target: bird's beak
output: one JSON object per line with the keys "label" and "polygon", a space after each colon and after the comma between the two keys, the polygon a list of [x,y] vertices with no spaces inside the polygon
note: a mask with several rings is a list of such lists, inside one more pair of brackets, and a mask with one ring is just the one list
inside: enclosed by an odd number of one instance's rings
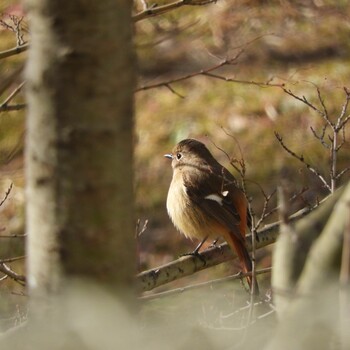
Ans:
{"label": "bird's beak", "polygon": [[164,157],[171,159],[173,159],[173,155],[171,154],[165,154]]}

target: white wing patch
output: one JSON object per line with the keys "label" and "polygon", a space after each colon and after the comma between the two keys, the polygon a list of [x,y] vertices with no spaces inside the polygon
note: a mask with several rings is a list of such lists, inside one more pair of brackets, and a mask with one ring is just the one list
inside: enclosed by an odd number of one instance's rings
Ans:
{"label": "white wing patch", "polygon": [[[221,197],[217,194],[211,194],[205,197],[205,199],[207,199],[215,201],[221,205],[222,207],[223,203],[223,198]],[[226,190],[225,192],[227,192]]]}

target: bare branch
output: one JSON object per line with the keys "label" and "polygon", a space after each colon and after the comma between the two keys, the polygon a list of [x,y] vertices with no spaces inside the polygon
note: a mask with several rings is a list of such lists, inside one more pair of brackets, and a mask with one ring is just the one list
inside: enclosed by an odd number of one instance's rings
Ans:
{"label": "bare branch", "polygon": [[281,146],[285,149],[285,151],[304,164],[311,172],[317,176],[328,190],[332,193],[332,189],[322,175],[313,167],[308,163],[305,160],[303,156],[299,156],[285,145],[281,136],[275,131],[274,133]]}
{"label": "bare branch", "polygon": [[337,180],[339,179],[346,173],[350,170],[350,167],[346,167],[348,168],[343,169],[341,172],[336,175],[335,179]]}
{"label": "bare branch", "polygon": [[149,7],[138,13],[133,16],[132,18],[134,22],[138,22],[138,21],[151,17],[157,16],[165,13],[177,8],[179,8],[183,6],[200,6],[218,2],[216,1],[218,0],[179,0],[172,3],[167,4],[158,6],[150,7]]}
{"label": "bare branch", "polygon": [[[184,256],[176,260],[157,268],[145,271],[137,275],[137,282],[140,291],[146,291],[151,290],[161,285],[192,274],[196,272],[232,259],[235,255],[235,254],[226,243],[217,246],[209,248],[200,253],[200,258],[193,256]],[[277,226],[272,230],[269,225],[270,232],[267,228],[259,233],[260,240],[257,246],[262,247],[275,242],[277,235]],[[251,249],[251,239],[248,235],[247,240],[248,249]]]}
{"label": "bare branch", "polygon": [[17,104],[15,105],[10,105],[0,106],[0,112],[6,112],[17,111],[25,109],[28,106],[25,104]]}
{"label": "bare branch", "polygon": [[4,276],[0,278],[0,282],[2,282],[2,281],[7,279],[8,277],[9,276],[5,275]]}
{"label": "bare branch", "polygon": [[[242,157],[241,160],[238,160],[237,158],[233,157],[230,156],[224,149],[220,147],[213,141],[209,138],[209,140],[214,146],[216,148],[223,153],[227,158],[230,164],[237,172],[241,177],[243,177],[244,171],[241,165],[244,164],[244,161]],[[241,155],[242,156],[241,150],[239,145],[239,147]],[[239,166],[235,165],[238,164],[239,164]],[[234,136],[230,135],[228,136],[232,136],[232,137]],[[235,140],[236,142],[238,141],[236,140]]]}
{"label": "bare branch", "polygon": [[347,111],[348,106],[350,99],[350,91],[345,87],[344,86],[344,90],[346,97],[345,101],[343,105],[336,125],[336,129],[340,129],[341,128],[346,124],[350,117],[350,115],[349,115],[343,120]]}
{"label": "bare branch", "polygon": [[215,74],[208,72],[203,72],[202,75],[209,76],[209,77],[225,81],[226,82],[238,83],[242,84],[253,85],[261,87],[282,87],[285,85],[283,84],[275,83],[271,83],[271,78],[269,81],[265,82],[261,82],[242,80],[238,79],[230,78],[223,76]]}
{"label": "bare branch", "polygon": [[[235,253],[230,248],[227,243],[217,246],[209,248],[200,253],[200,258],[193,256],[184,256],[174,261],[168,263],[162,266],[145,271],[137,275],[137,283],[139,291],[148,291],[162,285],[202,270],[230,260],[235,257]],[[257,232],[258,240],[256,240],[256,249],[262,248],[275,242],[277,238],[280,222],[275,222],[275,223],[267,225],[262,229]],[[295,221],[306,215],[318,206],[318,204],[312,208],[308,207],[302,209],[290,216],[289,221]],[[246,239],[248,250],[252,250],[252,236],[248,235]]]}
{"label": "bare branch", "polygon": [[320,90],[318,86],[316,86],[317,94],[318,94],[318,98],[320,102],[324,112],[324,117],[328,120],[333,124],[330,119],[329,116],[328,111],[324,102],[324,98],[323,100]]}
{"label": "bare branch", "polygon": [[324,139],[325,135],[326,127],[327,129],[328,124],[325,124],[320,135],[317,134],[315,130],[311,125],[310,128],[315,138],[318,139],[325,148],[329,149],[331,148],[329,144],[326,143]]}
{"label": "bare branch", "polygon": [[22,72],[24,64],[21,64],[9,74],[5,77],[3,77],[0,83],[0,95],[1,95],[15,82]]}
{"label": "bare branch", "polygon": [[186,97],[182,95],[176,91],[168,84],[167,84],[163,86],[167,87],[172,93],[173,93],[179,97],[183,99]]}
{"label": "bare branch", "polygon": [[28,235],[26,234],[15,234],[11,235],[0,235],[0,239],[5,238],[10,238],[8,239],[15,238],[24,238]]}
{"label": "bare branch", "polygon": [[8,104],[21,90],[25,83],[26,82],[22,82],[19,86],[17,86],[15,90],[12,91],[12,92],[0,106],[0,109],[5,107],[9,105]]}
{"label": "bare branch", "polygon": [[328,124],[332,127],[333,127],[333,125],[331,121],[329,119],[326,114],[316,107],[305,98],[307,97],[303,96],[301,97],[296,95],[289,89],[282,87],[282,90],[286,93],[299,101],[303,103],[309,107],[313,110],[317,112],[318,114],[322,116],[322,117],[326,122]]}
{"label": "bare branch", "polygon": [[13,187],[13,183],[11,181],[11,183],[6,192],[5,191],[5,195],[4,197],[1,201],[0,204],[0,208],[3,205],[9,196]]}
{"label": "bare branch", "polygon": [[339,128],[339,129],[343,128],[347,123],[348,121],[349,123],[350,118],[350,114],[340,123]]}
{"label": "bare branch", "polygon": [[342,127],[342,139],[338,146],[337,145],[336,151],[338,152],[343,146],[346,142],[345,133],[345,127]]}
{"label": "bare branch", "polygon": [[243,151],[239,142],[236,137],[228,132],[225,128],[221,126],[221,128],[227,136],[229,136],[235,143],[238,148],[239,152],[239,158],[235,157],[231,157],[222,149],[218,147],[218,149],[222,151],[227,157],[229,160],[230,164],[238,173],[241,176],[242,180],[245,176],[246,171],[246,167],[244,159]]}
{"label": "bare branch", "polygon": [[17,274],[16,272],[12,270],[4,263],[0,263],[0,272],[1,272],[9,277],[15,281],[22,285],[26,285],[25,284],[26,279],[25,276]]}
{"label": "bare branch", "polygon": [[150,220],[146,219],[141,228],[141,221],[139,218],[137,221],[136,228],[135,237],[138,238],[147,230],[149,221]]}
{"label": "bare branch", "polygon": [[[155,293],[151,295],[142,296],[138,299],[143,300],[151,300],[169,296],[171,295],[183,293],[188,291],[205,287],[212,287],[212,286],[234,280],[243,279],[244,277],[251,276],[252,272],[242,273],[244,272],[239,272],[233,275],[204,282],[199,283],[180,288],[178,288],[158,293]],[[270,273],[272,270],[271,266],[266,268],[260,269],[256,271],[256,275],[261,274]]]}
{"label": "bare branch", "polygon": [[15,15],[9,15],[9,19],[11,23],[11,24],[8,23],[4,20],[0,19],[0,25],[16,34],[17,46],[21,46],[25,43],[24,36],[24,32],[22,26],[22,22],[24,18],[25,17],[19,17]]}
{"label": "bare branch", "polygon": [[272,212],[271,211],[267,212],[268,206],[269,203],[272,197],[276,194],[276,190],[273,191],[270,195],[266,195],[266,193],[262,190],[263,195],[265,199],[263,209],[259,219],[258,220],[254,227],[256,231],[259,228],[262,223],[268,216],[272,214]]}
{"label": "bare branch", "polygon": [[0,264],[13,262],[15,261],[22,260],[26,258],[26,256],[20,256],[16,257],[3,259],[0,259]]}
{"label": "bare branch", "polygon": [[16,55],[25,51],[28,50],[29,46],[29,44],[27,43],[8,50],[2,51],[0,53],[0,59],[2,59]]}
{"label": "bare branch", "polygon": [[215,65],[205,69],[185,75],[172,79],[163,82],[147,85],[141,86],[136,89],[135,92],[143,91],[164,86],[167,87],[172,84],[178,82],[186,80],[194,77],[199,75],[203,75],[206,73],[213,71],[226,65],[230,65],[235,63],[244,51],[245,50],[241,50],[232,58],[228,58],[223,60],[219,63]]}

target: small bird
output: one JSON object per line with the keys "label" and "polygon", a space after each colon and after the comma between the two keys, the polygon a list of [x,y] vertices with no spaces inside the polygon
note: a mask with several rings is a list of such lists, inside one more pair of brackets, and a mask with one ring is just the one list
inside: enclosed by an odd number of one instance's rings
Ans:
{"label": "small bird", "polygon": [[[170,154],[164,156],[172,160],[173,176],[169,189],[166,204],[168,213],[175,227],[187,237],[202,240],[222,236],[239,258],[244,273],[252,271],[252,262],[246,246],[245,236],[247,225],[250,219],[246,197],[239,188],[236,179],[225,167],[218,163],[204,144],[194,139],[185,139],[178,143]],[[256,280],[253,287],[253,278],[248,275],[247,280],[251,290],[254,289],[254,295],[260,294]]]}

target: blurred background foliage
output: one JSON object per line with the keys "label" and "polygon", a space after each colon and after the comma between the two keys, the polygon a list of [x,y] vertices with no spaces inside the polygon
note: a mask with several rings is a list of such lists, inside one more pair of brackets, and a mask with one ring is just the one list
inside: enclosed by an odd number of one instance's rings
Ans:
{"label": "blurred background foliage", "polygon": [[[261,188],[267,194],[272,193],[283,179],[292,194],[308,188],[293,204],[294,211],[327,194],[319,179],[309,173],[307,169],[283,150],[274,136],[274,131],[278,131],[287,145],[329,178],[329,155],[311,133],[310,125],[320,132],[324,122],[317,113],[284,92],[280,87],[228,82],[201,75],[169,85],[174,91],[164,87],[135,92],[135,189],[137,205],[136,217],[143,223],[148,220],[147,228],[139,239],[139,263],[141,270],[160,265],[193,248],[196,243],[187,240],[176,232],[167,216],[165,204],[168,187],[171,179],[171,166],[164,157],[180,139],[191,137],[197,138],[206,143],[215,156],[236,175],[225,154],[214,145],[218,146],[234,159],[244,158],[247,168],[246,179],[254,210],[259,215],[264,202]],[[170,80],[217,65],[225,58],[231,58],[243,51],[233,65],[226,65],[214,72],[225,77],[252,82],[283,84],[299,96],[306,96],[309,101],[320,107],[315,85],[319,87],[330,116],[337,118],[345,101],[344,86],[349,87],[350,67],[350,3],[344,0],[305,0],[301,1],[275,0],[256,1],[250,0],[222,0],[207,6],[185,6],[162,15],[145,19],[135,23],[135,44],[139,68],[139,87]],[[25,134],[24,110],[0,113],[0,189],[4,196],[11,182],[15,185],[0,212],[0,235],[23,234],[23,206],[24,202],[23,145]],[[25,61],[26,52],[0,60],[0,84]],[[11,14],[20,17],[25,16],[19,2],[6,0],[0,3],[1,20],[9,24]],[[3,23],[0,27],[0,52],[16,46],[16,35]],[[226,274],[233,264],[225,264],[202,273],[190,280]],[[342,169],[350,164],[348,139],[339,153],[338,169]],[[23,80],[19,76],[2,92],[0,105]],[[1,258],[17,256],[18,244],[6,245],[6,252],[0,248]],[[270,254],[258,252],[259,266],[270,266]],[[135,0],[134,13],[142,11],[142,1]],[[24,103],[23,93],[19,93],[11,103]],[[270,204],[272,209],[276,204],[275,198]],[[158,0],[157,5],[170,3]],[[186,278],[178,284],[189,283]],[[350,177],[346,174],[342,182]]]}
{"label": "blurred background foliage", "polygon": [[[298,154],[302,155],[328,179],[330,166],[329,154],[312,134],[310,126],[319,132],[325,122],[316,112],[287,94],[279,87],[227,82],[201,75],[170,85],[175,94],[166,87],[136,92],[136,161],[135,165],[137,204],[140,218],[149,219],[148,229],[141,238],[141,246],[154,257],[160,254],[156,261],[150,260],[148,253],[143,261],[145,267],[154,266],[160,258],[169,259],[162,251],[174,256],[194,246],[177,234],[167,218],[165,200],[171,176],[170,164],[161,156],[169,152],[179,140],[189,137],[197,138],[205,142],[218,159],[236,175],[225,154],[215,147],[213,143],[227,152],[230,157],[241,159],[241,152],[247,167],[246,177],[249,193],[253,199],[252,205],[258,215],[261,211],[264,200],[260,187],[268,194],[274,191],[283,179],[291,193],[296,193],[304,188],[309,189],[293,203],[293,209],[297,209],[327,193],[319,180],[300,163],[284,151],[275,138],[274,131],[278,131],[287,145]],[[346,1],[219,1],[213,5],[186,7],[136,23],[135,32],[135,43],[139,59],[140,80],[139,87],[170,80],[217,65],[224,59],[234,57],[240,49],[245,51],[233,65],[227,65],[214,72],[225,77],[252,82],[274,83],[283,84],[299,96],[304,96],[317,107],[321,108],[317,95],[316,85],[320,90],[329,113],[334,119],[338,116],[345,100],[343,86],[349,86],[350,69],[349,62],[350,4]],[[339,170],[349,165],[349,141],[339,153]],[[275,198],[271,203],[271,208],[277,204]]]}

